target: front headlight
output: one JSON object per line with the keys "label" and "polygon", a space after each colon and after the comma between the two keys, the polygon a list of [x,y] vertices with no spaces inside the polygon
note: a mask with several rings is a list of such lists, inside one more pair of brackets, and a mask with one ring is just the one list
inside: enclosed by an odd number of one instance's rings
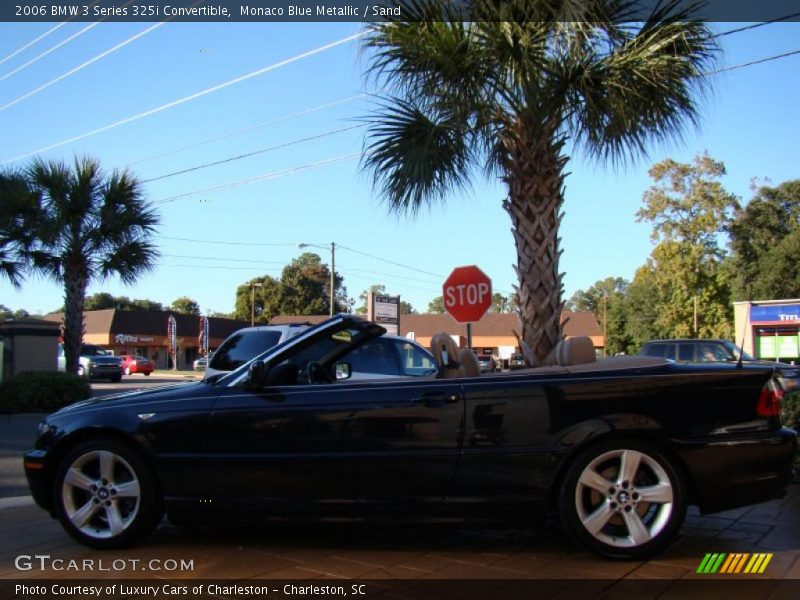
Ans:
{"label": "front headlight", "polygon": [[44,420],[39,423],[38,428],[38,435],[41,436],[47,433],[50,429],[50,425]]}

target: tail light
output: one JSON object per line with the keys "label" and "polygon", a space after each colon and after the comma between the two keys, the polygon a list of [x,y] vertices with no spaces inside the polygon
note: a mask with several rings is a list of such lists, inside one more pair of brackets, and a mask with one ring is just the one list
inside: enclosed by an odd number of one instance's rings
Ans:
{"label": "tail light", "polygon": [[781,409],[781,400],[784,394],[780,386],[773,379],[764,386],[761,392],[756,408],[757,415],[761,417],[779,417]]}

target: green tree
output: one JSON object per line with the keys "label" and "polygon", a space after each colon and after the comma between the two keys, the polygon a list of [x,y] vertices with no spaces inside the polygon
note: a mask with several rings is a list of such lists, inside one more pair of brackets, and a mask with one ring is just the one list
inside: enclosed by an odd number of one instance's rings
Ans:
{"label": "green tree", "polygon": [[[283,269],[281,277],[282,291],[280,308],[281,314],[298,315],[321,315],[328,314],[330,309],[330,271],[317,254],[306,252],[294,260]],[[335,273],[334,278],[335,312],[347,311],[346,290],[342,286],[342,277]]]}
{"label": "green tree", "polygon": [[[76,159],[72,167],[63,162],[35,160],[25,172],[26,182],[39,200],[38,215],[34,232],[36,240],[32,255],[36,270],[64,285],[64,344],[67,372],[77,372],[79,354],[83,333],[83,314],[87,287],[93,281],[117,274],[126,285],[132,283],[154,266],[158,253],[150,237],[158,223],[157,213],[144,198],[140,182],[127,170],[104,174],[96,159]],[[0,206],[6,200],[0,197]]]}
{"label": "green tree", "polygon": [[659,242],[653,250],[649,266],[658,292],[655,327],[664,337],[731,337],[733,332],[731,294],[728,272],[723,265],[725,251],[720,238],[729,229],[739,205],[736,197],[726,191],[719,180],[726,173],[724,164],[704,154],[696,157],[692,164],[679,163],[670,159],[659,162],[650,169],[650,175],[656,183],[644,193],[644,207],[637,213],[638,219],[653,223],[652,239]]}
{"label": "green tree", "polygon": [[23,173],[12,171],[0,173],[0,273],[16,288],[20,287],[24,272],[29,266],[30,251],[35,239],[34,228],[38,211],[38,200],[35,193],[28,184]]}
{"label": "green tree", "polygon": [[740,210],[730,228],[732,258],[731,262],[733,295],[736,300],[747,300],[785,298],[796,298],[800,292],[800,281],[795,264],[798,256],[792,256],[800,232],[800,179],[781,183],[778,187],[761,186],[744,209]]}
{"label": "green tree", "polygon": [[[255,321],[266,324],[275,315],[323,315],[329,313],[330,282],[330,270],[316,253],[304,253],[284,268],[280,280],[266,275],[241,285],[237,288],[234,314],[237,319],[250,320],[251,312],[251,298],[255,296]],[[347,297],[347,290],[342,284],[342,278],[336,273],[334,294],[336,298],[335,312],[347,311],[351,303]],[[262,285],[254,288],[250,287],[252,282]]]}
{"label": "green tree", "polygon": [[[115,296],[111,294],[103,292],[99,292],[88,296],[85,301],[84,310],[91,310],[114,309],[129,311],[161,311],[165,309],[162,304],[155,301],[143,299],[136,299],[132,300],[126,296]],[[63,312],[65,308],[61,307],[57,312]]]}
{"label": "green tree", "polygon": [[171,310],[181,314],[187,314],[199,316],[201,313],[199,304],[193,299],[186,296],[182,296],[172,301],[170,308]]}
{"label": "green tree", "polygon": [[401,300],[400,303],[399,310],[400,314],[405,314],[410,315],[417,314],[417,312],[414,308],[411,303]]}
{"label": "green tree", "polygon": [[499,292],[494,292],[492,295],[492,300],[489,308],[489,312],[498,313],[507,313],[512,312],[512,303],[508,297]]}
{"label": "green tree", "polygon": [[372,284],[368,290],[364,290],[359,296],[359,300],[361,301],[361,305],[355,309],[356,314],[366,315],[368,312],[368,307],[367,303],[368,299],[368,293],[371,292],[375,294],[381,294],[385,293],[385,285],[379,284]]}
{"label": "green tree", "polygon": [[637,220],[651,222],[653,229],[651,237],[656,242],[664,240],[680,241],[703,249],[710,257],[721,258],[725,253],[719,242],[720,235],[728,230],[740,206],[735,196],[725,190],[720,180],[726,173],[724,163],[713,159],[706,153],[695,157],[692,164],[682,163],[667,159],[655,164],[649,171],[649,175],[656,182],[644,194],[644,207],[637,212]]}
{"label": "green tree", "polygon": [[[559,230],[569,148],[576,147],[598,161],[616,163],[642,154],[650,142],[668,139],[682,132],[686,124],[698,121],[697,93],[707,83],[702,74],[711,68],[717,47],[710,30],[700,19],[696,3],[652,3],[649,11],[643,1],[589,0],[577,3],[566,0],[478,0],[457,4],[467,13],[451,14],[436,0],[401,2],[406,20],[373,24],[364,42],[370,58],[370,71],[387,92],[381,107],[368,117],[370,124],[363,167],[372,172],[376,189],[394,211],[416,215],[422,207],[444,201],[452,191],[468,186],[475,166],[502,179],[508,193],[502,204],[510,216],[517,253],[518,297],[523,339],[531,365],[544,362],[561,337],[562,284],[559,269]],[[631,19],[631,10],[647,10],[646,17]]]}
{"label": "green tree", "polygon": [[443,296],[438,296],[429,302],[427,312],[433,314],[444,314],[445,310],[443,299]]}
{"label": "green tree", "polygon": [[0,321],[12,319],[22,319],[30,317],[30,313],[24,309],[18,309],[15,311],[13,311],[9,308],[5,306],[0,304]]}
{"label": "green tree", "polygon": [[[236,291],[235,308],[232,316],[236,319],[249,321],[251,317],[251,302],[254,298],[253,311],[256,323],[267,324],[272,317],[282,314],[289,314],[281,312],[282,285],[280,281],[268,275],[264,275],[239,286]],[[256,287],[252,287],[252,283],[261,284]]]}
{"label": "green tree", "polygon": [[579,290],[575,292],[566,305],[570,310],[592,312],[606,335],[605,345],[606,355],[612,355],[629,351],[630,342],[625,332],[626,320],[625,297],[629,284],[627,280],[617,277],[609,277],[594,283],[588,290]]}

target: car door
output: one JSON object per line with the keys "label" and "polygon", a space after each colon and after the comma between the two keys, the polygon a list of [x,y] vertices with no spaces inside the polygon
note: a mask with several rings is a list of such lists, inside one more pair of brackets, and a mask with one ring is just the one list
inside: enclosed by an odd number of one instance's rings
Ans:
{"label": "car door", "polygon": [[[337,317],[319,333],[309,332],[275,351],[275,356],[262,358],[269,371],[260,385],[252,384],[245,372],[228,376],[235,383],[223,386],[211,415],[210,455],[214,493],[218,497],[258,500],[290,501],[293,508],[305,503],[338,504],[406,500],[441,501],[452,479],[458,459],[464,406],[458,382],[412,377],[334,381],[314,384],[308,368],[314,361],[319,346],[332,375],[334,362],[358,345],[345,343],[335,326],[347,326],[355,321]],[[353,336],[364,335],[364,341],[380,336],[384,329],[365,323],[352,325]]]}
{"label": "car door", "polygon": [[453,476],[457,462],[464,407],[459,385],[445,380],[386,379],[382,380],[268,386],[253,390],[238,388],[223,390],[211,415],[210,455],[214,496],[256,500],[330,502],[415,500],[434,501],[442,499]]}
{"label": "car door", "polygon": [[463,451],[454,482],[448,493],[448,500],[452,502],[482,498],[500,502],[523,502],[531,504],[544,504],[548,492],[553,465],[555,442],[553,435],[553,425],[560,417],[552,413],[554,396],[560,392],[543,377],[541,381],[531,381],[530,377],[502,375],[484,375],[460,380],[465,400],[465,425]]}

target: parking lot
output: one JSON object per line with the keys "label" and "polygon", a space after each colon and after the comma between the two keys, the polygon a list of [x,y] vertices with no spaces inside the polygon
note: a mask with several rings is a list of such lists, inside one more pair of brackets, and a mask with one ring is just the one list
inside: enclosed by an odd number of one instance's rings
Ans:
{"label": "parking lot", "polygon": [[[728,586],[745,578],[781,580],[780,594],[800,592],[793,579],[800,579],[800,486],[792,485],[786,499],[705,517],[690,513],[680,540],[661,555],[645,562],[619,562],[603,560],[577,549],[553,519],[535,518],[530,523],[488,527],[471,523],[442,523],[431,525],[383,525],[331,523],[320,524],[274,523],[236,527],[211,525],[198,530],[187,531],[163,522],[152,536],[137,548],[99,553],[77,544],[27,496],[20,455],[32,442],[39,415],[2,416],[0,428],[2,443],[0,493],[0,577],[6,579],[121,578],[139,579],[194,578],[296,580],[335,578],[404,582],[429,579],[447,580],[480,579],[506,583],[517,579],[592,580],[594,592],[620,591],[622,582],[635,582],[635,594],[650,598],[664,593],[681,595],[681,586],[692,580],[713,579]],[[695,573],[706,553],[774,553],[762,575],[704,575]],[[122,384],[96,383],[92,386],[98,396],[121,390],[172,384],[185,378],[128,377]],[[44,555],[65,561],[60,569],[50,563],[21,570],[16,558],[22,555]],[[125,567],[103,571],[88,569],[65,570],[62,566],[72,559],[81,564],[87,559]],[[164,571],[160,565],[167,559],[190,561],[192,569]],[[746,589],[733,586],[733,597]],[[756,592],[775,593],[774,587]]]}

